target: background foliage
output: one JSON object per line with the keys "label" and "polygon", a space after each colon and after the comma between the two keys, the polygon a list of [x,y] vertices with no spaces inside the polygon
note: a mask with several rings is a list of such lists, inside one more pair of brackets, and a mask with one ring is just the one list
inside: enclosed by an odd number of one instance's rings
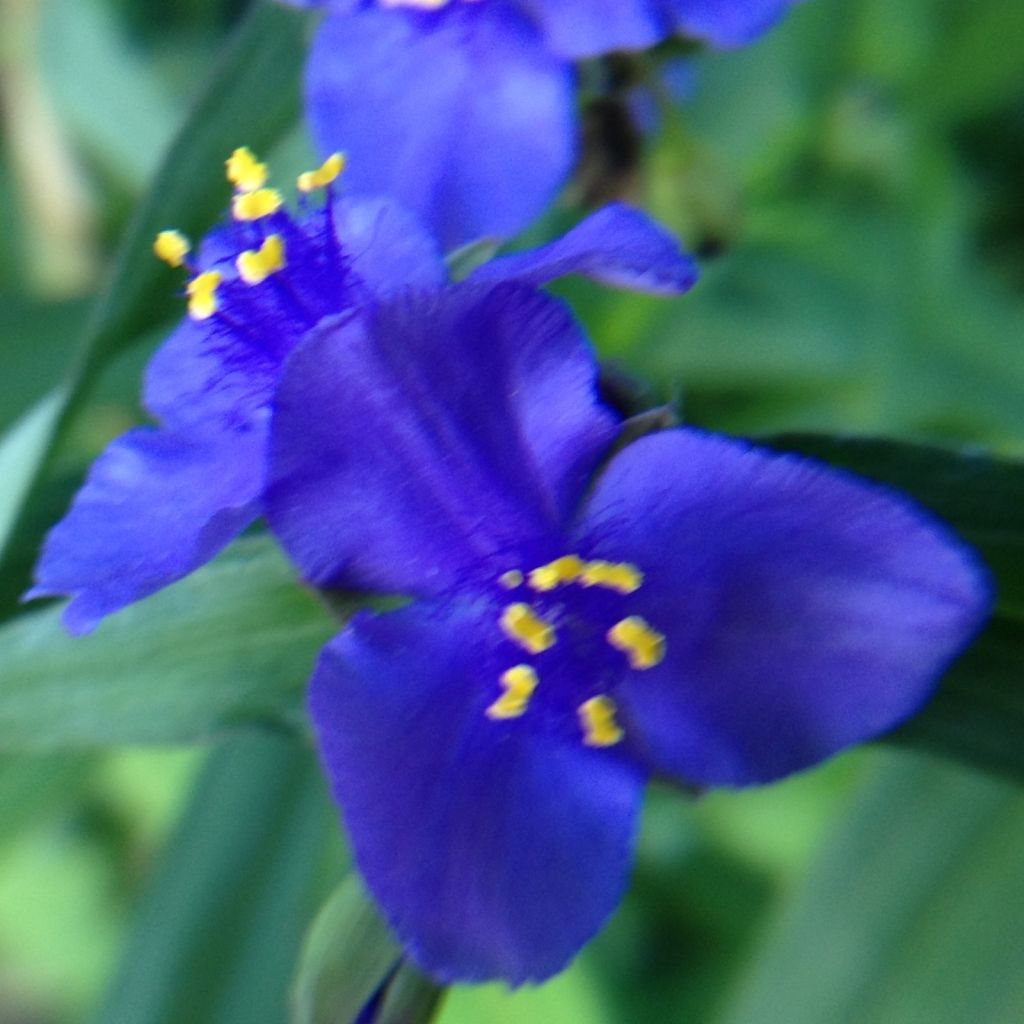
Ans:
{"label": "background foliage", "polygon": [[[733,54],[705,54],[677,43],[616,72],[615,96],[591,108],[586,176],[530,238],[543,238],[572,219],[576,199],[624,187],[703,254],[706,277],[691,297],[669,303],[562,284],[604,355],[649,386],[651,401],[678,401],[687,420],[718,429],[762,435],[906,488],[957,525],[989,558],[1000,593],[997,620],[948,680],[934,706],[894,738],[899,750],[866,749],[768,790],[712,794],[693,804],[658,790],[648,805],[633,891],[609,927],[566,974],[538,990],[465,989],[450,993],[439,1017],[446,1024],[518,1021],[909,1024],[1008,1024],[1024,1019],[1024,949],[1019,940],[1024,832],[1021,653],[1024,646],[1024,430],[1024,192],[1024,9],[1018,0],[809,0],[761,44]],[[286,564],[262,537],[249,538],[193,578],[114,618],[86,641],[63,638],[54,612],[17,606],[38,542],[104,443],[139,418],[139,369],[180,311],[176,278],[148,256],[152,233],[171,224],[200,233],[225,202],[221,160],[243,141],[267,153],[283,180],[308,160],[297,100],[307,18],[275,7],[214,0],[0,0],[0,346],[0,554],[0,1023],[269,1024],[286,1020],[289,987],[294,1022],[337,1021],[390,966],[395,950],[346,874],[347,856],[302,729],[301,688],[318,646],[333,628],[325,609],[292,586]],[[421,1019],[435,994],[401,971],[381,1009],[382,1019]],[[843,443],[820,433],[888,435],[903,444]],[[972,446],[958,456],[904,442]],[[595,66],[582,76],[592,93],[608,76]],[[622,127],[623,108],[645,128],[641,139]]]}

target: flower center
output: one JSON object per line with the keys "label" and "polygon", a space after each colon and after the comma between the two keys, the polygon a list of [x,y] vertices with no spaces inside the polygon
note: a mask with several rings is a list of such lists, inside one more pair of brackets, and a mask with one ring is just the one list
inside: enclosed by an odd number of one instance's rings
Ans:
{"label": "flower center", "polygon": [[[281,192],[267,186],[268,170],[246,147],[239,147],[226,162],[226,176],[235,189],[231,207],[232,226],[220,230],[218,244],[222,252],[214,267],[199,268],[188,261],[192,246],[182,233],[172,230],[161,231],[154,242],[154,254],[173,267],[185,267],[193,274],[186,286],[189,316],[195,321],[204,321],[265,344],[267,338],[300,334],[339,305],[338,274],[329,279],[322,269],[332,258],[340,265],[329,200],[320,213],[306,205],[310,192],[329,190],[346,165],[342,154],[331,155],[319,168],[302,173],[297,180],[302,215],[297,219],[286,210]],[[272,331],[253,331],[260,321],[277,321]]]}
{"label": "flower center", "polygon": [[644,575],[635,565],[597,560],[588,561],[573,553],[527,571],[512,569],[497,578],[500,588],[521,599],[508,601],[499,615],[498,625],[506,640],[528,657],[510,667],[499,676],[500,695],[486,709],[487,716],[495,721],[520,718],[539,700],[559,717],[571,712],[586,745],[603,748],[618,743],[625,735],[617,719],[617,705],[607,692],[626,672],[652,669],[665,658],[666,638],[639,615],[630,614],[623,601],[642,587]]}

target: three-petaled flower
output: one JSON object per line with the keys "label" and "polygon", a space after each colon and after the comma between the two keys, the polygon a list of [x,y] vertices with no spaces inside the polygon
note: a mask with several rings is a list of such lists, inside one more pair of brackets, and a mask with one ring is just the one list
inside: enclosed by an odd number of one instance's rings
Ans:
{"label": "three-petaled flower", "polygon": [[725,47],[745,44],[777,21],[794,0],[284,0],[298,7],[326,7],[329,14],[318,31],[307,67],[307,114],[314,137],[325,154],[343,145],[353,157],[352,187],[393,197],[415,212],[448,247],[486,236],[508,237],[539,215],[569,174],[576,156],[577,134],[574,62],[618,50],[643,49],[675,33],[685,33]]}
{"label": "three-petaled flower", "polygon": [[290,360],[276,399],[266,508],[270,525],[307,578],[317,586],[411,594],[415,602],[389,614],[359,614],[324,651],[312,680],[311,708],[323,758],[362,873],[398,934],[420,965],[442,980],[540,980],[559,970],[598,929],[623,894],[644,784],[654,775],[691,786],[740,786],[777,779],[893,727],[923,704],[945,666],[981,624],[989,601],[985,576],[965,547],[927,514],[896,494],[819,464],[689,429],[671,429],[641,438],[612,455],[621,423],[595,396],[595,363],[586,342],[559,302],[510,282],[496,287],[463,286],[364,310],[311,331]]}
{"label": "three-petaled flower", "polygon": [[[333,185],[345,162],[338,154],[298,178],[297,188],[304,197],[297,215],[288,212],[280,192],[267,186],[267,169],[246,149],[238,149],[227,162],[227,175],[235,187],[231,220],[207,235],[193,261],[189,242],[176,231],[161,232],[154,245],[158,256],[174,266],[187,266],[189,315],[159,350],[148,367],[144,402],[162,426],[137,428],[113,443],[96,463],[66,518],[49,534],[30,596],[71,595],[64,621],[73,632],[86,632],[106,615],[173,582],[206,562],[262,513],[266,475],[266,448],[275,391],[288,355],[318,325],[411,289],[437,299],[448,286],[446,266],[436,242],[412,216],[391,201],[341,196]],[[496,259],[474,271],[474,281],[520,280],[535,286],[565,274],[579,273],[628,288],[659,293],[683,292],[696,278],[695,267],[669,236],[639,212],[614,204],[594,214],[557,242],[533,251]],[[311,197],[326,189],[326,203]]]}

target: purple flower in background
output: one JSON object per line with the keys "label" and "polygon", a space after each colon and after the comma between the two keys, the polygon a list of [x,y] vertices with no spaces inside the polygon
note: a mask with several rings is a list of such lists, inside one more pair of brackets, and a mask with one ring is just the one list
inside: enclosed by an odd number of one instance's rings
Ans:
{"label": "purple flower in background", "polygon": [[329,13],[317,34],[307,68],[307,114],[317,144],[325,154],[344,145],[355,160],[351,180],[354,190],[391,195],[419,216],[449,248],[485,236],[509,237],[541,213],[571,171],[577,149],[574,61],[615,51],[641,49],[680,32],[725,48],[745,44],[775,23],[795,0],[361,0],[283,0],[301,7],[326,7]]}
{"label": "purple flower in background", "polygon": [[666,429],[613,452],[620,424],[596,398],[593,354],[562,304],[519,283],[468,285],[371,306],[312,330],[289,360],[275,403],[266,509],[270,525],[308,579],[317,586],[411,594],[414,603],[387,614],[360,613],[324,650],[312,680],[311,707],[322,757],[364,878],[414,960],[440,980],[538,981],[562,969],[614,909],[625,888],[643,789],[652,776],[700,787],[767,783],[889,729],[921,707],[947,664],[981,624],[989,602],[987,583],[972,555],[947,530],[902,496],[823,465],[689,429]]}
{"label": "purple flower in background", "polygon": [[[163,232],[156,241],[157,254],[170,263],[189,267],[189,315],[157,352],[147,370],[144,402],[161,426],[137,428],[114,442],[98,460],[65,519],[50,532],[37,571],[37,584],[28,596],[72,595],[64,620],[72,632],[86,632],[105,616],[160,589],[204,564],[261,514],[270,408],[287,355],[317,325],[408,289],[436,298],[447,287],[445,264],[435,242],[411,216],[389,201],[340,197],[332,185],[343,165],[336,155],[298,180],[304,198],[297,215],[285,210],[280,193],[266,186],[266,168],[241,148],[228,160],[228,174],[236,189],[230,221],[211,232],[190,261],[188,243],[177,232]],[[695,267],[666,234],[642,214],[622,206],[609,206],[587,219],[560,240],[532,252],[497,259],[475,271],[474,281],[517,279],[537,286],[564,274],[579,273],[628,288],[665,293],[686,290],[696,278]],[[315,203],[309,194],[326,189],[326,203]]]}

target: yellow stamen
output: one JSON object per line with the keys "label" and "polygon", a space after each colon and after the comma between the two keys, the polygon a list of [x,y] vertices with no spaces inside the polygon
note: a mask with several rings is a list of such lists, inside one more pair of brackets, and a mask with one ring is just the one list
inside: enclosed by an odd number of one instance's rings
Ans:
{"label": "yellow stamen", "polygon": [[253,221],[267,216],[277,211],[283,204],[283,199],[280,193],[274,189],[261,188],[257,190],[239,193],[234,196],[232,206],[232,212],[235,219],[241,221]]}
{"label": "yellow stamen", "polygon": [[487,716],[495,720],[519,717],[526,711],[529,700],[538,684],[538,677],[534,669],[527,665],[518,665],[504,672],[500,678],[500,683],[505,692],[486,709]]}
{"label": "yellow stamen", "polygon": [[187,238],[177,230],[166,230],[160,232],[154,240],[153,251],[158,258],[173,267],[180,267],[191,250],[191,246]]}
{"label": "yellow stamen", "polygon": [[579,706],[578,714],[584,733],[584,743],[589,746],[598,747],[612,746],[623,738],[624,733],[615,718],[617,707],[610,697],[600,695],[589,699]]}
{"label": "yellow stamen", "polygon": [[665,653],[665,637],[650,627],[642,617],[630,616],[620,621],[607,632],[607,641],[615,648],[626,653],[631,668],[641,670],[652,668],[661,662]]}
{"label": "yellow stamen", "polygon": [[186,291],[189,299],[188,306],[190,316],[196,320],[203,320],[208,318],[216,312],[218,305],[216,290],[222,279],[221,274],[216,271],[208,271],[198,275],[187,283]]}
{"label": "yellow stamen", "polygon": [[569,554],[533,570],[529,574],[529,585],[535,590],[543,592],[551,590],[562,584],[575,581],[580,575],[584,568],[585,563],[577,556],[573,554]]}
{"label": "yellow stamen", "polygon": [[588,562],[581,573],[580,584],[585,587],[599,586],[614,590],[621,594],[630,594],[639,589],[643,582],[644,575],[637,567],[629,563],[614,563],[601,560]]}
{"label": "yellow stamen", "polygon": [[341,153],[334,153],[326,159],[317,170],[304,172],[298,176],[297,186],[300,191],[308,193],[320,188],[323,188],[335,181],[344,170],[346,165],[346,157]]}
{"label": "yellow stamen", "polygon": [[528,604],[516,603],[508,606],[501,615],[500,623],[502,628],[508,636],[530,653],[538,654],[552,647],[557,642],[554,628],[536,615]]}
{"label": "yellow stamen", "polygon": [[273,273],[283,269],[286,264],[284,245],[281,236],[275,234],[267,237],[258,250],[245,250],[236,258],[236,266],[240,276],[245,283],[252,285],[260,284]]}
{"label": "yellow stamen", "polygon": [[522,572],[518,570],[510,570],[499,576],[499,584],[507,589],[514,589],[522,585],[524,578]]}
{"label": "yellow stamen", "polygon": [[240,147],[235,149],[226,162],[227,179],[241,192],[253,192],[262,188],[267,180],[267,168],[266,164],[259,162],[247,147]]}

